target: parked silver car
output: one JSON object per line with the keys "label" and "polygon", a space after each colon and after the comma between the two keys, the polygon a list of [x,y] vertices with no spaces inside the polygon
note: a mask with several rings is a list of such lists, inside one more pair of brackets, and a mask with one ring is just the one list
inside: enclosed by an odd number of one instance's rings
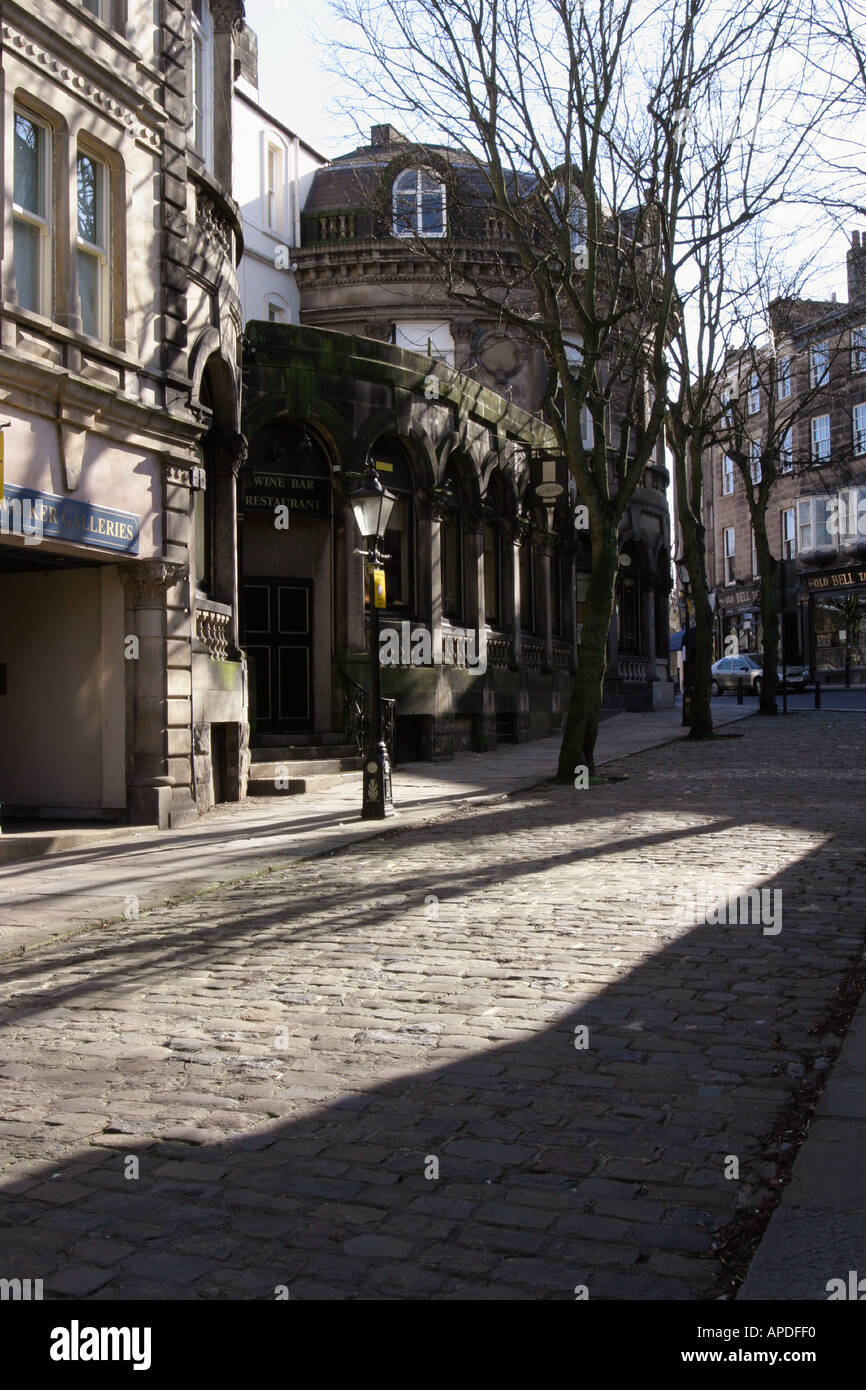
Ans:
{"label": "parked silver car", "polygon": [[[743,681],[744,692],[760,696],[762,687],[763,665],[752,656],[742,654],[736,657],[726,657],[714,663],[711,669],[712,677],[711,692],[714,697],[728,691],[736,692],[739,680]],[[788,665],[787,670],[787,678],[786,685],[789,690],[804,690],[809,680],[809,668],[797,665]],[[777,669],[778,686],[781,690],[783,677],[782,669],[780,665]]]}

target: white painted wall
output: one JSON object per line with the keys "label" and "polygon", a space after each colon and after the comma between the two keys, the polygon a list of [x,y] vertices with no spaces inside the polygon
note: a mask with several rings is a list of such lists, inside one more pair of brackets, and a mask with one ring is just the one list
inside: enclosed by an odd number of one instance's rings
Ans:
{"label": "white painted wall", "polygon": [[[278,247],[288,248],[289,265],[300,237],[300,216],[316,169],[326,162],[304,146],[301,140],[257,108],[257,90],[243,77],[235,85],[233,120],[234,161],[233,194],[241,209],[244,235],[244,254],[237,271],[244,323],[251,319],[269,319],[268,305],[273,305],[285,323],[299,323],[299,297],[295,276],[288,267],[279,269],[275,263]],[[267,194],[268,148],[277,152],[279,186],[276,206],[269,210]]]}

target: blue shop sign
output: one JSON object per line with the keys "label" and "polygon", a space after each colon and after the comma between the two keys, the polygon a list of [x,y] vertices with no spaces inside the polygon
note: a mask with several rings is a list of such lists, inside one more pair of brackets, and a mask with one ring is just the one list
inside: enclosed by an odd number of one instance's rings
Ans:
{"label": "blue shop sign", "polygon": [[30,501],[32,514],[41,528],[43,538],[78,543],[135,556],[139,549],[139,519],[137,515],[68,498],[39,492],[32,489],[7,483],[4,488],[4,500]]}

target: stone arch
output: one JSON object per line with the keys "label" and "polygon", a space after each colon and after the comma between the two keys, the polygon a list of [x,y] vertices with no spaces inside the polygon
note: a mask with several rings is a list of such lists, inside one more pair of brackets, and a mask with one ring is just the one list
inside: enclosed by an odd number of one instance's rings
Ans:
{"label": "stone arch", "polygon": [[236,371],[232,363],[223,355],[220,334],[216,328],[210,327],[200,334],[189,354],[189,370],[192,383],[190,397],[191,405],[195,408],[214,408],[202,396],[203,384],[206,392],[216,399],[216,412],[214,416],[214,424],[221,429],[238,432],[240,421],[240,404]]}

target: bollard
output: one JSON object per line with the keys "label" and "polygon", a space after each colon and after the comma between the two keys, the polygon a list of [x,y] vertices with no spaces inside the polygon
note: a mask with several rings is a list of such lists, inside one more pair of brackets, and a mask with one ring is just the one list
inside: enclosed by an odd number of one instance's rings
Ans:
{"label": "bollard", "polygon": [[816,679],[815,684],[815,695],[814,708],[817,710],[821,708],[821,690],[820,681]]}
{"label": "bollard", "polygon": [[738,705],[743,705],[743,689],[744,683],[742,677],[739,677],[737,683],[737,701]]}

